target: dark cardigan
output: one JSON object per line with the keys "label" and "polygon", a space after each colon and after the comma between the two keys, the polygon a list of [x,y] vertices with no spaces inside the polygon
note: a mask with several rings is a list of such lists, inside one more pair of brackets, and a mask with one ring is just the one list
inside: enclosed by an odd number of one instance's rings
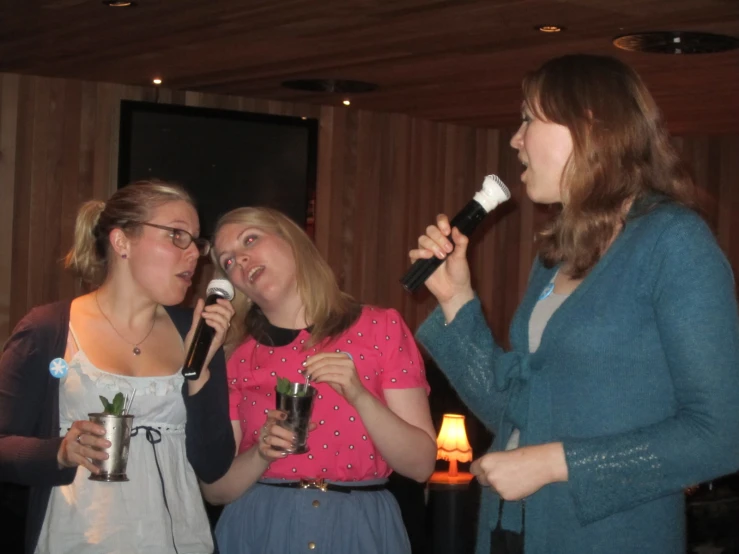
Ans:
{"label": "dark cardigan", "polygon": [[[34,553],[43,522],[52,487],[69,484],[74,480],[77,468],[58,468],[57,455],[62,439],[59,435],[59,380],[49,373],[49,361],[65,356],[71,301],[64,301],[35,308],[21,320],[5,345],[0,360],[0,480],[29,486],[28,518],[26,524],[25,553]],[[186,450],[188,459],[199,479],[207,483],[214,482],[225,474],[233,460],[235,445],[228,410],[228,396],[224,355],[220,350],[210,364],[211,378],[195,396],[188,396],[186,382],[182,389],[187,414],[186,431]],[[191,325],[192,310],[168,306],[167,312],[184,340]]]}

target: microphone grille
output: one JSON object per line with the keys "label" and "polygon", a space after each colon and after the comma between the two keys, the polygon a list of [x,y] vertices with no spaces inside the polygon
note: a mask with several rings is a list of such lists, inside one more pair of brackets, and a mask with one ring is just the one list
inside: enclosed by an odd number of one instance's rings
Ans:
{"label": "microphone grille", "polygon": [[209,297],[212,294],[216,294],[230,301],[234,296],[234,289],[232,284],[227,279],[219,278],[211,280],[208,284],[206,293]]}
{"label": "microphone grille", "polygon": [[509,189],[497,175],[490,174],[486,178],[486,180],[489,179],[494,182],[494,184],[498,186],[501,190],[503,194],[505,200],[510,199],[511,194]]}
{"label": "microphone grille", "polygon": [[488,213],[501,203],[511,198],[511,193],[507,187],[498,176],[490,174],[485,177],[483,183],[482,188],[479,192],[475,194],[474,198]]}

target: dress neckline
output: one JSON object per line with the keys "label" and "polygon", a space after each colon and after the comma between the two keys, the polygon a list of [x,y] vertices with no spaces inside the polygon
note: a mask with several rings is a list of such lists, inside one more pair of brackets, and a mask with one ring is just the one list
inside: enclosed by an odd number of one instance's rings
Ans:
{"label": "dress neckline", "polygon": [[258,340],[258,342],[267,346],[287,346],[297,339],[301,332],[306,331],[304,332],[310,333],[312,326],[304,329],[291,329],[279,327],[272,324],[266,319],[262,335]]}

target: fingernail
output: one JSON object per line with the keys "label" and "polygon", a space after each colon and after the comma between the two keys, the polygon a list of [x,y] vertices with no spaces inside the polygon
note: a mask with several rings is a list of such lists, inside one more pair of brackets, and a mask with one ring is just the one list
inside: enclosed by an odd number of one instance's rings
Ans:
{"label": "fingernail", "polygon": [[282,457],[286,457],[288,454],[289,453],[284,451],[280,453],[281,458]]}
{"label": "fingernail", "polygon": [[305,367],[307,366],[307,362],[303,361],[301,365],[304,367]]}

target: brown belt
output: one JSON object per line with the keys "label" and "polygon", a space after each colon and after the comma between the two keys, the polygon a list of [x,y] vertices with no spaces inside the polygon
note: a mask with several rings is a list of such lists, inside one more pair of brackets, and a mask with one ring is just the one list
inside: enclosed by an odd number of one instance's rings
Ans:
{"label": "brown belt", "polygon": [[386,484],[363,485],[353,484],[341,485],[330,483],[322,479],[302,479],[298,481],[279,482],[271,483],[259,481],[259,484],[276,487],[300,489],[317,489],[323,492],[331,491],[335,492],[348,493],[355,491],[362,492],[366,492],[386,490]]}

